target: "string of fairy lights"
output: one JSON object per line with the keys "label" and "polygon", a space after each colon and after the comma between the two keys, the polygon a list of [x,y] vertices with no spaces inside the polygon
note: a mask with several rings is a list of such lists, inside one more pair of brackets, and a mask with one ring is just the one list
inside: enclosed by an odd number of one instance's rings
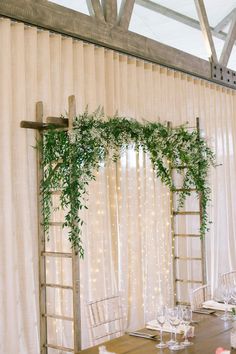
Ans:
{"label": "string of fairy lights", "polygon": [[[173,292],[171,275],[172,259],[172,243],[170,229],[170,192],[155,176],[151,163],[147,155],[142,152],[137,153],[133,149],[129,149],[116,164],[110,162],[106,168],[103,164],[96,175],[96,181],[92,181],[89,187],[88,211],[83,211],[83,217],[85,224],[83,231],[83,243],[85,250],[85,259],[81,261],[81,305],[85,305],[87,301],[106,296],[118,291],[121,295],[122,304],[127,321],[126,325],[131,328],[143,324],[147,321],[154,318],[158,301],[171,304]],[[71,273],[71,259],[64,260],[54,257],[53,262],[47,256],[46,266],[47,277],[61,284],[70,285]],[[50,310],[54,308],[57,314],[68,316],[72,316],[72,296],[68,296],[69,290],[53,289],[47,300],[47,306]],[[72,322],[70,322],[70,331],[66,321],[52,319],[49,329],[54,344],[73,347],[73,341]],[[52,233],[53,239],[50,243],[51,251],[65,251],[64,246],[69,247],[64,240],[65,231],[55,227]],[[84,328],[88,328],[85,317],[81,319],[85,324]]]}

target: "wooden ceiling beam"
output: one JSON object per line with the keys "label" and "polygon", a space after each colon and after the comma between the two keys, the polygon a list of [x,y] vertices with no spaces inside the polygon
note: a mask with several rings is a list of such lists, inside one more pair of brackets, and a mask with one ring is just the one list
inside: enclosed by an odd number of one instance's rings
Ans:
{"label": "wooden ceiling beam", "polygon": [[194,0],[199,19],[200,24],[204,39],[206,48],[210,59],[214,62],[217,63],[218,61],[216,52],[214,44],[212,37],[211,30],[209,24],[204,2],[203,0]]}
{"label": "wooden ceiling beam", "polygon": [[115,0],[102,0],[102,4],[104,12],[104,14],[106,22],[112,25],[115,25],[117,22],[117,1]]}
{"label": "wooden ceiling beam", "polygon": [[132,14],[134,6],[135,0],[122,0],[118,18],[118,22],[119,26],[123,28],[124,30],[128,30]]}
{"label": "wooden ceiling beam", "polygon": [[[161,5],[149,0],[136,0],[135,3],[148,9],[156,12],[161,14],[162,15],[184,24],[192,28],[196,29],[201,30],[201,27],[199,21],[175,11],[171,9]],[[223,32],[212,27],[210,27],[213,36],[220,39],[225,40],[227,35]]]}
{"label": "wooden ceiling beam", "polygon": [[37,2],[30,0],[0,0],[0,15],[32,25],[83,40],[105,47],[155,63],[170,67],[181,71],[202,77],[202,78],[211,79],[211,66],[209,62],[200,58],[145,37],[130,31],[126,31],[119,26],[111,26],[105,22],[99,21],[95,18],[61,6],[46,0],[38,0]]}
{"label": "wooden ceiling beam", "polygon": [[228,63],[236,38],[236,16],[235,16],[231,23],[227,37],[225,42],[224,45],[219,62],[221,65],[226,67]]}
{"label": "wooden ceiling beam", "polygon": [[86,0],[88,8],[90,15],[101,21],[105,21],[103,10],[103,8],[99,0]]}
{"label": "wooden ceiling beam", "polygon": [[222,31],[235,16],[236,10],[236,9],[233,9],[230,13],[225,16],[214,28],[214,31],[212,32],[218,32]]}

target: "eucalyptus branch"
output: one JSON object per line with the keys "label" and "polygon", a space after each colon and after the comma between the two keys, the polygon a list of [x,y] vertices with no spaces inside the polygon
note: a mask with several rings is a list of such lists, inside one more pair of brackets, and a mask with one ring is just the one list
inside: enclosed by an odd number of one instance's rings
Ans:
{"label": "eucalyptus branch", "polygon": [[43,143],[36,146],[41,150],[43,158],[42,165],[44,172],[44,178],[41,183],[41,191],[44,214],[44,220],[45,232],[49,230],[50,215],[53,209],[52,202],[52,191],[59,188],[61,192],[60,199],[60,207],[66,211],[64,226],[69,228],[68,236],[73,248],[83,257],[84,251],[82,244],[82,229],[83,221],[80,216],[80,211],[87,208],[87,188],[90,181],[95,179],[94,171],[98,170],[101,163],[111,158],[115,163],[122,153],[130,146],[134,146],[137,152],[141,147],[145,153],[149,153],[156,176],[172,190],[176,190],[172,178],[172,172],[170,166],[175,166],[178,172],[183,171],[183,165],[186,170],[181,190],[178,194],[178,208],[183,207],[186,197],[190,194],[188,190],[194,187],[201,197],[202,222],[200,232],[202,238],[208,229],[209,222],[207,207],[210,200],[211,191],[207,182],[208,171],[211,165],[215,164],[214,154],[203,139],[195,131],[191,132],[183,125],[173,129],[165,124],[148,122],[140,123],[136,120],[117,116],[105,118],[103,112],[99,109],[90,115],[87,110],[79,116],[74,118],[72,131],[68,132],[52,128],[44,132]]}

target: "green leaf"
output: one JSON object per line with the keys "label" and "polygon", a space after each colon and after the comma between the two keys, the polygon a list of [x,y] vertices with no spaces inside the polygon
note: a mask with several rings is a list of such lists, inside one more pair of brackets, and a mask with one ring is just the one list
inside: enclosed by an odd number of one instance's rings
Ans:
{"label": "green leaf", "polygon": [[74,250],[83,258],[84,252],[81,238],[83,222],[78,213],[83,209],[87,209],[87,187],[90,181],[97,179],[95,172],[99,170],[101,164],[109,158],[116,162],[129,146],[133,146],[137,152],[140,148],[149,155],[156,175],[171,190],[175,190],[172,179],[172,171],[171,166],[177,167],[177,173],[183,173],[181,166],[186,166],[182,187],[183,191],[178,193],[178,208],[183,207],[185,199],[189,194],[188,188],[195,188],[201,197],[202,222],[200,228],[201,238],[208,230],[209,220],[207,210],[210,200],[211,190],[208,184],[207,179],[209,168],[215,165],[215,155],[207,145],[205,140],[200,137],[197,131],[189,131],[185,125],[175,128],[171,128],[165,124],[146,122],[142,123],[130,118],[116,116],[110,117],[104,117],[104,113],[99,107],[92,115],[87,110],[73,120],[73,129],[69,132],[56,129],[52,127],[44,133],[42,141],[37,141],[36,148],[42,153],[42,167],[44,174],[41,184],[41,199],[44,220],[43,225],[46,233],[48,234],[51,214],[54,209],[52,202],[52,192],[59,189],[61,191],[60,198],[60,208],[67,211],[63,226],[69,228],[68,237]]}

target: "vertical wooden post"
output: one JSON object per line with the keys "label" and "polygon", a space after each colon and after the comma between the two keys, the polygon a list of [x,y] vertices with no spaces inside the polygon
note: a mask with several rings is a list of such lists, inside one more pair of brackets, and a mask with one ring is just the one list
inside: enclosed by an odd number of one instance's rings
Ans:
{"label": "vertical wooden post", "polygon": [[[74,328],[74,349],[75,353],[76,353],[81,350],[81,321],[80,298],[80,264],[79,255],[75,253],[74,249],[72,252],[72,269],[73,291],[73,306]],[[68,120],[69,132],[73,127],[73,119],[76,115],[76,105],[75,96],[73,95],[68,97],[68,103],[69,107],[68,112],[68,116],[69,122]]]}
{"label": "vertical wooden post", "polygon": [[112,25],[116,25],[115,24],[117,20],[117,1],[115,0],[102,0],[102,5],[104,10],[104,14],[106,22]]}
{"label": "vertical wooden post", "polygon": [[[206,284],[206,257],[205,242],[205,238],[203,237],[201,237],[201,249],[202,267],[202,284]],[[200,216],[200,228],[202,224],[202,219],[203,213],[201,199],[202,199],[201,194],[199,194],[199,198]],[[196,125],[197,129],[198,139],[200,139],[200,128],[199,117],[197,117],[196,120]],[[200,151],[199,152],[200,154]]]}
{"label": "vertical wooden post", "polygon": [[[37,154],[37,174],[38,204],[38,248],[39,252],[38,256],[39,262],[39,289],[40,325],[40,354],[47,354],[47,346],[46,348],[47,341],[47,320],[44,314],[46,314],[46,287],[43,285],[46,284],[46,270],[45,257],[42,255],[45,251],[45,234],[43,224],[43,209],[41,201],[40,186],[43,176],[43,171],[41,166],[42,158],[42,154],[39,148]],[[43,121],[43,102],[36,102],[36,121],[42,123]],[[43,137],[41,130],[37,130],[37,141],[41,144]]]}

